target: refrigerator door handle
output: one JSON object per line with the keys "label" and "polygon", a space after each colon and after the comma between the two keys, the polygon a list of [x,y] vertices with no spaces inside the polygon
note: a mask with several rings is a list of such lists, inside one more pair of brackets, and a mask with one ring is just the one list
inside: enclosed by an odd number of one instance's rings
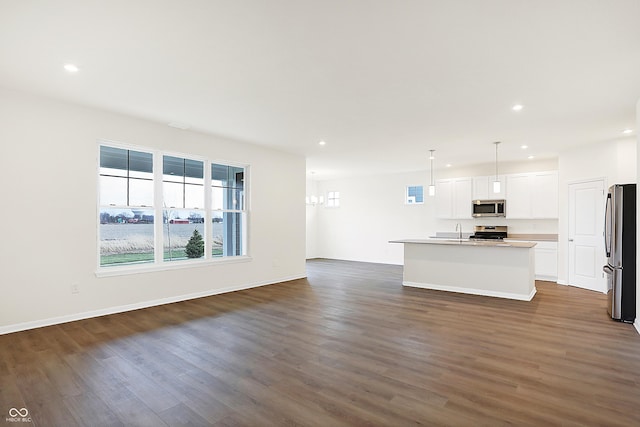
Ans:
{"label": "refrigerator door handle", "polygon": [[606,266],[603,266],[603,272],[607,274],[611,274],[613,273],[613,269],[608,265],[604,265]]}
{"label": "refrigerator door handle", "polygon": [[[606,256],[608,259],[611,255],[611,238],[613,218],[609,219],[610,206],[612,202],[611,193],[608,193],[606,202],[605,207],[605,212],[604,237],[604,241]],[[611,228],[607,226],[611,224]],[[611,216],[613,213],[611,210]]]}

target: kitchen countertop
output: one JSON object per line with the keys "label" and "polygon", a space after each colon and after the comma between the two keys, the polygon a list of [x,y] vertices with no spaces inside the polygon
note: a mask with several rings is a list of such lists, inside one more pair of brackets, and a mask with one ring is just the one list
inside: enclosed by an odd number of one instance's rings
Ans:
{"label": "kitchen countertop", "polygon": [[558,242],[558,234],[508,234],[507,239],[519,240],[538,241],[543,241]]}
{"label": "kitchen countertop", "polygon": [[520,242],[498,241],[481,241],[465,239],[450,239],[435,238],[431,239],[415,239],[393,240],[388,243],[402,243],[419,244],[442,245],[452,245],[471,246],[494,247],[530,248],[534,247],[537,243],[533,242]]}

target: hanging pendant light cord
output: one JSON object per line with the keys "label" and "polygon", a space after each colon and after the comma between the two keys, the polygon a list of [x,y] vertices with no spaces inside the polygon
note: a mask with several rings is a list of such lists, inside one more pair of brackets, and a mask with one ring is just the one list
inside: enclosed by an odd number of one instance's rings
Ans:
{"label": "hanging pendant light cord", "polygon": [[433,152],[431,152],[430,161],[430,173],[431,177],[430,180],[430,184],[433,185]]}
{"label": "hanging pendant light cord", "polygon": [[495,143],[494,141],[495,149],[495,180],[497,183],[498,179],[498,146],[500,143],[500,141],[496,141]]}

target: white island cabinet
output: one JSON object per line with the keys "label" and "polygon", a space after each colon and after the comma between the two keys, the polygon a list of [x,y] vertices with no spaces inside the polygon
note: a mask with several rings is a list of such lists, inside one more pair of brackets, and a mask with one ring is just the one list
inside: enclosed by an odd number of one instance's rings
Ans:
{"label": "white island cabinet", "polygon": [[535,257],[534,248],[537,243],[527,242],[491,242],[462,240],[422,239],[408,239],[389,242],[404,244],[404,258],[403,285],[413,287],[530,301],[536,293],[534,272],[535,266]]}

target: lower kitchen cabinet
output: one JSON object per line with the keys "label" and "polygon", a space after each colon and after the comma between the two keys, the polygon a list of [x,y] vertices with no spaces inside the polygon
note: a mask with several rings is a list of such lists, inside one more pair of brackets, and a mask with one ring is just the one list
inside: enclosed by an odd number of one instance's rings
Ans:
{"label": "lower kitchen cabinet", "polygon": [[[558,272],[557,271],[558,242],[542,241],[531,241],[537,244],[534,249],[535,257],[535,276],[536,280],[557,281]],[[520,240],[508,239],[508,241],[514,242],[518,241],[525,242],[524,240]]]}

